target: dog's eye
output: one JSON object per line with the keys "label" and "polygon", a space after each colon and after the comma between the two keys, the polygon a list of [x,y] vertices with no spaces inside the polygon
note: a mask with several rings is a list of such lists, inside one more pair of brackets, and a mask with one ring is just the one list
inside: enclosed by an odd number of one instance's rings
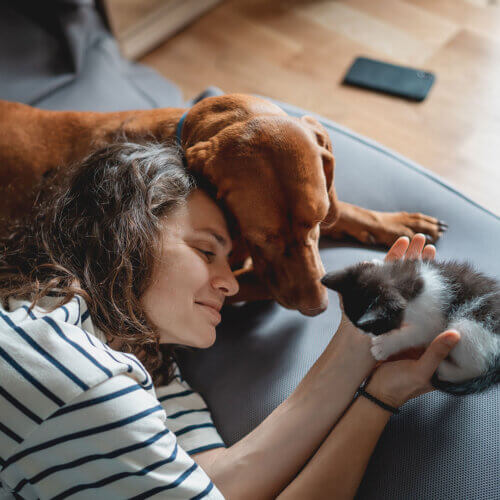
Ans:
{"label": "dog's eye", "polygon": [[265,237],[265,239],[266,243],[270,243],[275,241],[281,238],[279,237],[281,236],[274,234],[267,234]]}

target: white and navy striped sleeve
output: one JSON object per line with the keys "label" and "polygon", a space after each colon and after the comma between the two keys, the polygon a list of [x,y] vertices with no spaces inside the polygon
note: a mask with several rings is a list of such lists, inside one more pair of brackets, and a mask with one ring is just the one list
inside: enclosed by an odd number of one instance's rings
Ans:
{"label": "white and navy striped sleeve", "polygon": [[168,385],[155,388],[156,394],[167,415],[167,427],[176,434],[179,443],[186,452],[190,455],[217,448],[226,447],[213,422],[210,411],[202,397],[190,387],[188,383],[183,379],[178,367],[176,365],[175,377]]}
{"label": "white and navy striped sleeve", "polygon": [[38,426],[37,430],[27,437],[3,465],[2,480],[7,480],[11,493],[25,498],[78,499],[98,498],[115,499],[140,499],[153,497],[179,499],[197,498],[222,499],[222,495],[206,474],[191,458],[178,443],[175,435],[166,424],[166,415],[158,400],[127,375],[120,375],[109,379],[83,393]]}

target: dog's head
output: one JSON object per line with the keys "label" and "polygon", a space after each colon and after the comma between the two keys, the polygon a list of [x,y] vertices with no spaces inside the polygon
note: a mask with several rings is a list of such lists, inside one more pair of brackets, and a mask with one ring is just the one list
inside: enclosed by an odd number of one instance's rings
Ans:
{"label": "dog's head", "polygon": [[[276,106],[261,99],[245,96],[245,107],[249,98],[255,109],[242,113],[238,106],[215,111],[213,120],[219,120],[226,112],[226,125],[204,140],[193,140],[194,128],[200,126],[199,121],[187,131],[186,159],[190,168],[199,172],[217,188],[217,198],[221,199],[235,218],[253,261],[254,269],[277,301],[285,307],[298,310],[304,314],[315,315],[323,311],[328,303],[326,290],[320,281],[325,272],[319,255],[318,244],[321,225],[332,225],[337,217],[337,202],[333,184],[334,164],[331,143],[325,129],[312,117],[292,118]],[[239,96],[223,96],[238,100]]]}

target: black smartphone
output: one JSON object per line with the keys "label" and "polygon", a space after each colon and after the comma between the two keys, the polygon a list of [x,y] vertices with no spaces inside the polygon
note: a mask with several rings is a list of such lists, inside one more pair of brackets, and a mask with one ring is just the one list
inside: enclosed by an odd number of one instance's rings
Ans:
{"label": "black smartphone", "polygon": [[417,101],[423,101],[427,95],[435,80],[435,75],[427,71],[388,63],[363,57],[357,57],[349,69],[344,78],[343,83],[373,90]]}

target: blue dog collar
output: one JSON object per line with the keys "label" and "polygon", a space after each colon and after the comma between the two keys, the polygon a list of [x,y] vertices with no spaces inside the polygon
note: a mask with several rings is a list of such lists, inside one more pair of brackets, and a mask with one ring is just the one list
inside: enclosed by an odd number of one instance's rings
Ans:
{"label": "blue dog collar", "polygon": [[187,109],[183,114],[178,123],[176,131],[176,136],[178,144],[182,146],[181,137],[182,139],[182,130],[184,121],[189,111],[189,109]]}

